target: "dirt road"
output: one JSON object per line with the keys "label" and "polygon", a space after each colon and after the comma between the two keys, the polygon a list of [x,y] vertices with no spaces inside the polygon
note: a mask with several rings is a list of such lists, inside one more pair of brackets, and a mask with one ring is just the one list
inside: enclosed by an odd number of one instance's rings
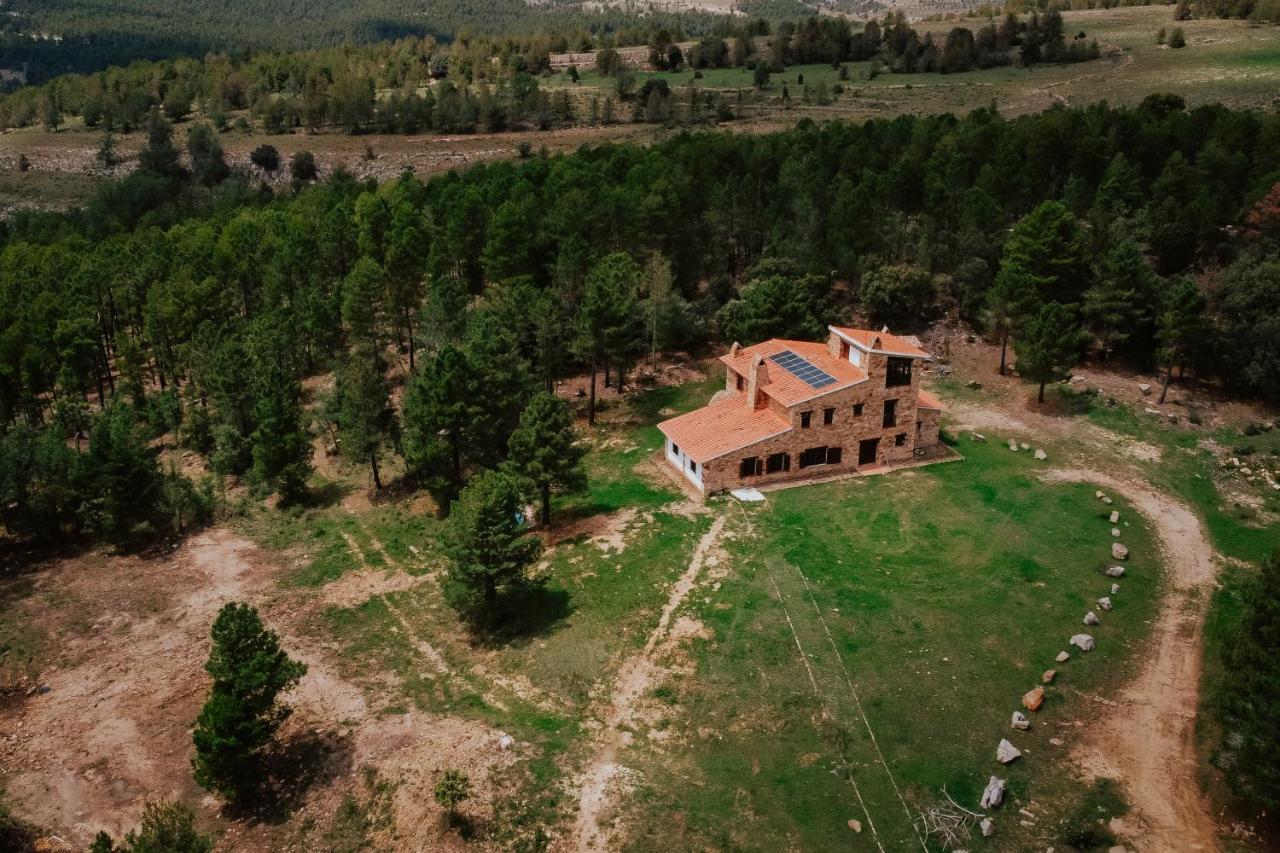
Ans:
{"label": "dirt road", "polygon": [[1137,479],[1123,479],[1089,469],[1048,469],[1042,476],[1049,481],[1085,481],[1125,496],[1154,524],[1163,552],[1168,584],[1140,671],[1117,698],[1117,703],[1078,751],[1076,758],[1091,774],[1124,780],[1139,834],[1129,841],[1143,851],[1218,851],[1217,830],[1198,784],[1194,724],[1199,701],[1203,626],[1216,569],[1213,551],[1200,521],[1189,508]]}

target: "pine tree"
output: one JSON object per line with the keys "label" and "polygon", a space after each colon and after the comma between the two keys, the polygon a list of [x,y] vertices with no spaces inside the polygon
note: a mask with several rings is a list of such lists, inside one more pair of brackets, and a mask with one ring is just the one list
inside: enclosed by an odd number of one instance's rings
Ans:
{"label": "pine tree", "polygon": [[155,450],[151,448],[132,408],[122,402],[112,402],[95,420],[91,431],[88,450],[76,462],[76,481],[84,502],[80,508],[82,521],[90,532],[113,541],[122,541],[145,532],[161,494],[161,478]]}
{"label": "pine tree", "polygon": [[999,335],[1001,344],[999,374],[1003,376],[1006,372],[1008,344],[1011,335],[1016,333],[1037,303],[1037,294],[1035,282],[1030,276],[1016,268],[1001,268],[992,287],[987,293],[983,313],[984,321],[989,329]]}
{"label": "pine tree", "polygon": [[212,127],[203,123],[192,126],[188,132],[187,141],[188,154],[191,161],[192,175],[195,181],[205,186],[213,186],[222,182],[230,175],[230,170],[226,162],[222,147]]}
{"label": "pine tree", "polygon": [[299,401],[301,390],[298,380],[279,365],[267,365],[258,381],[253,416],[255,429],[250,437],[254,478],[273,487],[284,500],[296,500],[305,493],[307,478],[311,469],[311,442],[303,422],[303,414]]}
{"label": "pine tree", "polygon": [[1061,203],[1047,200],[1025,216],[1015,225],[1004,247],[1001,269],[1015,270],[1029,276],[1035,284],[1042,301],[1053,301],[1067,304],[1079,301],[1090,281],[1088,237],[1075,218]]}
{"label": "pine tree", "polygon": [[402,413],[404,424],[404,453],[407,464],[417,477],[420,484],[432,494],[442,514],[446,513],[465,483],[465,465],[472,457],[473,389],[484,391],[475,381],[465,353],[456,347],[446,346],[416,372],[411,379],[403,400]]}
{"label": "pine tree", "polygon": [[473,427],[475,463],[487,467],[494,467],[507,457],[509,439],[532,392],[532,380],[514,334],[489,311],[483,311],[472,315],[469,325],[466,355],[474,385],[471,393],[474,422]]}
{"label": "pine tree", "polygon": [[641,277],[641,270],[626,253],[618,252],[605,257],[594,266],[586,277],[577,323],[576,350],[588,363],[591,371],[588,422],[594,426],[596,403],[596,378],[600,368],[611,363],[619,364],[635,351],[636,345],[641,342],[635,299],[636,290]]}
{"label": "pine tree", "polygon": [[1244,593],[1244,612],[1237,629],[1224,645],[1223,658],[1224,682],[1217,700],[1223,724],[1223,739],[1214,762],[1224,769],[1233,788],[1253,804],[1268,810],[1280,809],[1280,740],[1275,736],[1280,729],[1280,661],[1274,651],[1280,644],[1280,549],[1267,559]]}
{"label": "pine tree", "polygon": [[1015,341],[1018,371],[1022,376],[1039,383],[1038,402],[1044,403],[1044,390],[1047,382],[1059,379],[1074,365],[1079,356],[1082,342],[1082,333],[1073,311],[1066,306],[1052,302],[1043,306],[1038,312],[1027,319],[1019,336]]}
{"label": "pine tree", "polygon": [[1206,347],[1212,330],[1206,317],[1206,300],[1194,281],[1184,278],[1175,283],[1168,291],[1159,317],[1157,335],[1158,348],[1157,360],[1166,368],[1158,404],[1164,404],[1175,366],[1196,360]]}
{"label": "pine tree", "polygon": [[541,501],[541,522],[549,527],[551,518],[551,497],[553,490],[570,491],[582,489],[587,481],[582,462],[586,450],[575,442],[572,411],[566,402],[550,393],[543,392],[535,395],[521,415],[519,425],[510,440],[510,469],[516,477],[538,495]]}
{"label": "pine tree", "polygon": [[181,166],[179,152],[172,138],[172,126],[158,110],[153,110],[149,119],[147,129],[147,144],[138,155],[139,172],[163,178],[174,179],[185,177],[185,169]]}
{"label": "pine tree", "polygon": [[380,454],[386,443],[397,438],[397,427],[395,414],[390,405],[388,389],[385,376],[358,347],[348,358],[346,363],[338,373],[336,389],[336,408],[339,440],[343,455],[352,461],[366,462],[370,465],[375,491],[382,488],[379,464]]}
{"label": "pine tree", "polygon": [[196,751],[193,766],[196,783],[233,801],[239,801],[259,787],[263,778],[265,753],[276,731],[291,711],[277,701],[279,694],[297,683],[308,667],[289,658],[279,645],[277,634],[265,629],[255,608],[234,602],[224,605],[212,626],[212,647],[205,669],[214,681],[208,699],[197,719],[193,737]]}
{"label": "pine tree", "polygon": [[1149,265],[1136,244],[1127,240],[1116,245],[1103,258],[1097,282],[1086,291],[1084,301],[1084,314],[1090,329],[1099,341],[1107,357],[1131,340],[1150,340],[1152,336],[1152,307],[1159,285],[1159,279]]}
{"label": "pine tree", "polygon": [[444,589],[446,601],[473,627],[482,630],[495,627],[501,594],[526,583],[525,570],[536,560],[541,548],[540,540],[528,533],[523,514],[523,503],[519,488],[513,479],[505,473],[490,470],[474,478],[462,491],[452,509],[443,544],[449,563]]}

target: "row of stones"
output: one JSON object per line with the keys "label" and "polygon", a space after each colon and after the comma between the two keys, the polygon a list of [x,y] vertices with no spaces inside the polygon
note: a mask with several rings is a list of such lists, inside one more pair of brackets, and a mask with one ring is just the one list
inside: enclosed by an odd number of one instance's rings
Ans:
{"label": "row of stones", "polygon": [[[1006,784],[1002,778],[992,774],[981,796],[980,807],[985,810],[997,809],[1003,800]],[[1052,667],[1042,674],[1042,683],[1022,696],[1022,704],[1028,711],[1037,712],[1042,705],[1045,697],[1044,685],[1052,684],[1058,672]],[[1113,580],[1108,595],[1101,596],[1096,602],[1099,610],[1110,611],[1113,605],[1110,597],[1118,594],[1120,587],[1117,581],[1125,575],[1125,567],[1117,564],[1106,568],[1104,574]],[[1006,738],[1002,738],[997,746],[996,759],[1002,765],[1010,764],[1022,756],[1022,752]],[[1069,645],[1083,652],[1091,651],[1096,645],[1094,636],[1080,632],[1070,638]],[[1023,711],[1017,710],[1012,713],[1011,728],[1020,731],[1030,730],[1031,721]],[[1112,543],[1111,552],[1114,560],[1128,560],[1129,553],[1127,547],[1117,541]],[[1122,532],[1116,526],[1120,520],[1120,511],[1112,510],[1108,518],[1113,538],[1118,538]],[[980,827],[983,835],[989,837],[995,833],[994,820],[988,815],[981,820]],[[1102,621],[1091,609],[1083,617],[1083,625],[1096,627]],[[1111,505],[1113,500],[1102,491],[1095,491],[1095,497],[1104,504]],[[1062,664],[1070,660],[1071,654],[1064,650],[1055,657],[1056,664]],[[1017,450],[1015,442],[1010,439],[1010,450]]]}

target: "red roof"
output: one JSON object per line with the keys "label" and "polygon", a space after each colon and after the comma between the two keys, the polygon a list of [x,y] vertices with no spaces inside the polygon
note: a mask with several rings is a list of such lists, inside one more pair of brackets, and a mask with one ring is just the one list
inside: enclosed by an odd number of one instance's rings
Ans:
{"label": "red roof", "polygon": [[931,358],[924,350],[903,338],[886,332],[831,326],[830,328],[841,336],[867,350],[917,358]]}
{"label": "red roof", "polygon": [[926,390],[921,389],[918,393],[917,402],[917,408],[936,410],[945,410],[945,408],[938,398]]}
{"label": "red roof", "polygon": [[658,429],[694,461],[701,464],[736,450],[788,431],[792,428],[788,422],[767,408],[749,409],[746,404],[745,393],[732,395],[701,408],[658,423]]}
{"label": "red roof", "polygon": [[[866,379],[868,374],[848,361],[832,355],[824,343],[776,339],[772,339],[755,345],[739,349],[737,353],[722,356],[721,361],[749,381],[751,364],[756,355],[763,357],[767,380],[760,387],[761,391],[782,405],[788,407],[850,386]],[[785,351],[790,351],[806,360],[835,379],[834,383],[816,388],[768,358]]]}

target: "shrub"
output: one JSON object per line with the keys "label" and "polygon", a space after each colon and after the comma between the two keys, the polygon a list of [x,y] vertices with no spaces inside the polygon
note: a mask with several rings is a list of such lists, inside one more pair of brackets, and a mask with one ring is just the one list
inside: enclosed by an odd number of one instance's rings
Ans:
{"label": "shrub", "polygon": [[1178,49],[1185,47],[1186,43],[1185,35],[1182,28],[1178,27],[1173,30],[1168,39],[1168,43],[1171,48]]}

